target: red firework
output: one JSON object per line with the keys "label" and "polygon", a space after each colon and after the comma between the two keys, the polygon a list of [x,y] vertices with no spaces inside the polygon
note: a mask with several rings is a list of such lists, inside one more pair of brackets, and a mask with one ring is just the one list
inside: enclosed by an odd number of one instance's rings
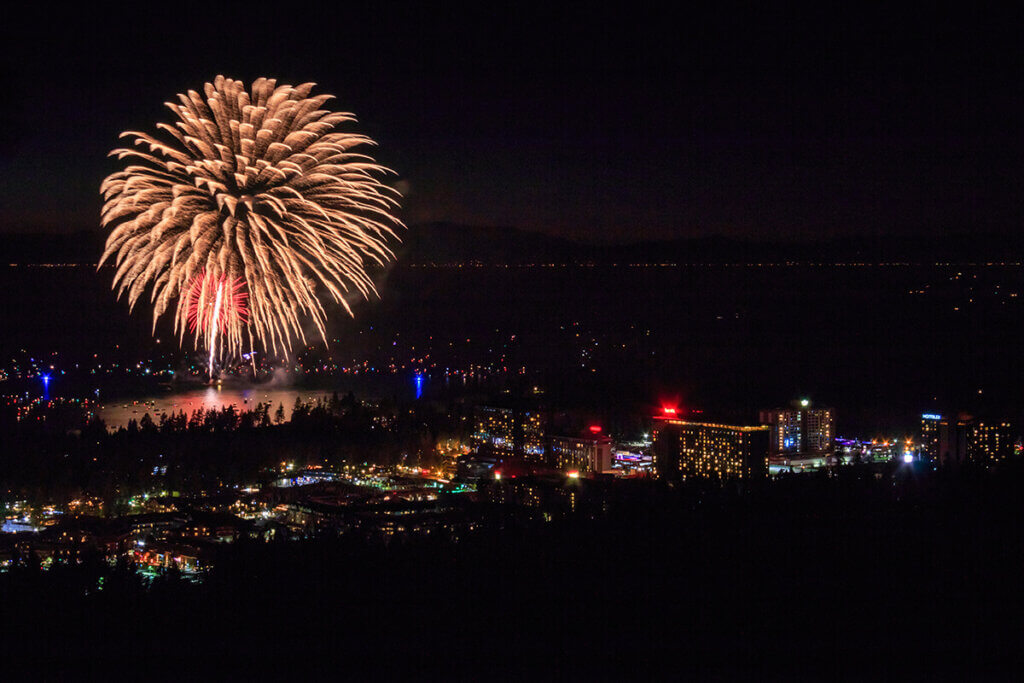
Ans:
{"label": "red firework", "polygon": [[203,271],[192,278],[188,293],[188,320],[190,331],[204,333],[210,329],[214,314],[218,289],[223,288],[221,305],[217,316],[216,327],[222,330],[235,321],[245,324],[248,320],[248,294],[245,290],[245,281],[240,278],[230,278],[226,276],[210,277]]}

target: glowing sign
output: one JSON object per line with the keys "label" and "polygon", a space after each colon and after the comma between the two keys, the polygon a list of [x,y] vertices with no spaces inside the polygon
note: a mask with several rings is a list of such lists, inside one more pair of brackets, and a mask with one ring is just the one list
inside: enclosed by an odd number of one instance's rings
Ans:
{"label": "glowing sign", "polygon": [[925,413],[927,414],[922,414],[922,418],[924,419],[935,420],[941,420],[942,416],[937,414],[933,414]]}
{"label": "glowing sign", "polygon": [[591,425],[589,428],[590,432],[594,434],[598,434],[602,432],[602,427],[598,425]]}

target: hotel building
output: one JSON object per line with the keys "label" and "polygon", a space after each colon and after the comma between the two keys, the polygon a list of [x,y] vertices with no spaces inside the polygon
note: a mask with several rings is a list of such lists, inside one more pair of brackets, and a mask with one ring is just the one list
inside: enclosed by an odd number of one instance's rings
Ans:
{"label": "hotel building", "polygon": [[725,480],[730,479],[756,480],[767,477],[770,428],[766,425],[744,426],[689,421],[669,418],[656,421],[653,431],[653,449],[655,470],[659,478],[670,480],[709,479]]}
{"label": "hotel building", "polygon": [[612,455],[613,447],[612,441],[608,436],[601,434],[599,427],[596,432],[592,431],[584,435],[574,437],[554,436],[550,437],[550,449],[549,462],[552,467],[564,471],[575,471],[581,474],[593,472],[599,473],[613,471],[613,459]]}

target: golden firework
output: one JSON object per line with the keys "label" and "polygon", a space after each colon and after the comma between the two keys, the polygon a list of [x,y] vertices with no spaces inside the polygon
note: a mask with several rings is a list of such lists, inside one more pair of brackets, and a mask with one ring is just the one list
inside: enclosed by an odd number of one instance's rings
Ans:
{"label": "golden firework", "polygon": [[[259,78],[248,92],[242,82],[218,76],[204,87],[205,98],[192,90],[166,106],[178,117],[174,125],[156,124],[168,137],[167,142],[143,132],[126,131],[120,137],[133,139],[133,146],[115,149],[110,154],[133,163],[103,180],[102,224],[111,229],[99,266],[112,259],[117,268],[113,283],[119,297],[126,293],[132,309],[150,285],[155,327],[160,316],[173,308],[175,330],[182,341],[189,326],[189,290],[198,277],[212,283],[229,283],[248,291],[248,316],[215,316],[225,327],[219,335],[231,355],[242,349],[243,331],[275,354],[289,351],[296,340],[307,342],[302,323],[309,318],[326,343],[326,310],[316,290],[320,286],[351,315],[346,295],[354,289],[364,298],[377,291],[366,267],[371,263],[383,265],[395,257],[387,243],[403,225],[395,216],[400,194],[380,180],[392,172],[358,149],[375,144],[367,136],[338,130],[340,125],[356,121],[353,114],[322,109],[332,95],[309,96],[314,84],[277,86],[274,79]],[[215,344],[218,336],[208,332],[195,335],[195,344]],[[211,299],[219,301],[219,292],[210,292]]]}

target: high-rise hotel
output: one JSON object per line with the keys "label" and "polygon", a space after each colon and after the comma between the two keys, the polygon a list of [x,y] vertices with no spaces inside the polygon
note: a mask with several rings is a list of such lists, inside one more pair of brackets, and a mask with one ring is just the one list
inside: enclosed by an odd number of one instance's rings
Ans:
{"label": "high-rise hotel", "polygon": [[771,427],[770,452],[772,456],[782,456],[792,458],[803,456],[826,456],[834,450],[835,430],[835,419],[834,410],[830,408],[812,408],[808,400],[804,399],[793,404],[791,408],[764,410],[760,411],[760,422]]}
{"label": "high-rise hotel", "polygon": [[539,461],[545,456],[545,438],[546,422],[540,412],[535,410],[516,410],[510,407],[478,406],[475,412],[475,423],[472,437],[476,448],[494,452],[500,455],[512,455],[523,456],[527,459]]}
{"label": "high-rise hotel", "polygon": [[1012,420],[996,417],[977,417],[964,413],[955,413],[944,416],[936,413],[927,413],[922,415],[920,439],[922,455],[938,466],[959,466],[968,461],[983,464],[993,464],[1013,457],[1016,442],[1016,430]]}
{"label": "high-rise hotel", "polygon": [[656,420],[653,431],[653,451],[655,471],[659,477],[670,480],[709,479],[726,480],[730,479],[753,480],[766,478],[768,466],[769,426],[744,426],[691,421],[666,417]]}
{"label": "high-rise hotel", "polygon": [[938,458],[940,450],[940,442],[943,430],[943,423],[944,419],[942,415],[935,413],[925,413],[922,415],[920,435],[920,451],[922,456],[933,462],[938,462]]}
{"label": "high-rise hotel", "polygon": [[993,464],[1013,457],[1016,442],[1016,431],[1012,420],[995,417],[977,417],[964,413],[953,413],[945,416],[934,413],[922,414],[920,439],[922,455],[937,466],[959,466],[968,461],[983,464]]}
{"label": "high-rise hotel", "polygon": [[563,471],[574,471],[578,473],[599,473],[612,471],[613,457],[613,446],[612,439],[603,433],[599,426],[592,426],[588,432],[575,437],[551,436],[549,440],[550,446],[549,465]]}
{"label": "high-rise hotel", "polygon": [[972,427],[969,447],[971,459],[979,463],[992,464],[1010,459],[1014,455],[1016,444],[1016,437],[1013,423],[1006,419],[979,419]]}

